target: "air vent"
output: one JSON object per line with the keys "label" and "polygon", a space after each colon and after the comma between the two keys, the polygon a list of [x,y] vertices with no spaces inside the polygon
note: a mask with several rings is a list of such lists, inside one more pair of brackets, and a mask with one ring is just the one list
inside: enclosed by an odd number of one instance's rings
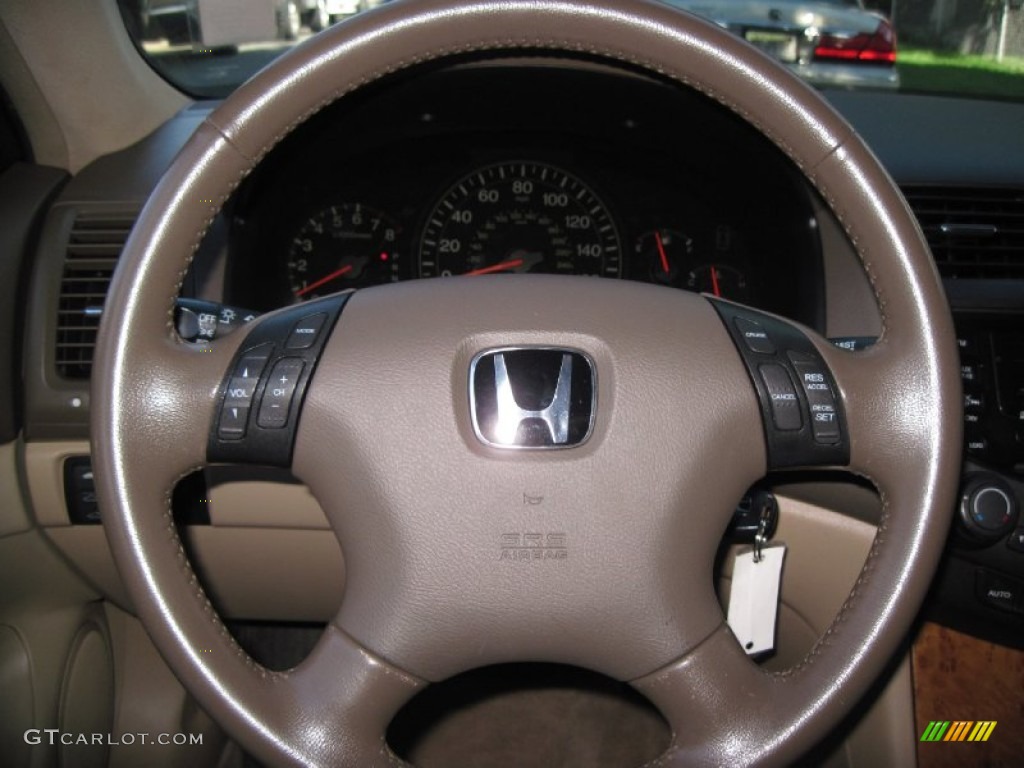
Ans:
{"label": "air vent", "polygon": [[911,187],[903,190],[926,236],[941,274],[951,279],[1024,279],[1024,190],[958,188]]}
{"label": "air vent", "polygon": [[90,376],[96,337],[103,306],[115,266],[134,222],[131,216],[80,214],[73,224],[68,243],[61,282],[56,341],[56,368],[59,375],[69,379],[86,379]]}

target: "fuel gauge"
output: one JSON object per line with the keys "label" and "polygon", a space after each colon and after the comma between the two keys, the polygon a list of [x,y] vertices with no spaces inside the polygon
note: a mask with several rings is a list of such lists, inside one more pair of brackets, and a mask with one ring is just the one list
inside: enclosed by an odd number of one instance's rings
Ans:
{"label": "fuel gauge", "polygon": [[721,297],[740,302],[746,302],[749,297],[747,281],[745,275],[739,270],[732,266],[712,263],[698,266],[690,270],[686,275],[683,287],[691,291],[711,294],[717,297]]}
{"label": "fuel gauge", "polygon": [[638,261],[644,271],[643,275],[655,283],[679,286],[681,278],[685,275],[686,266],[694,249],[692,238],[678,231],[665,228],[659,228],[642,234],[637,239],[635,249]]}

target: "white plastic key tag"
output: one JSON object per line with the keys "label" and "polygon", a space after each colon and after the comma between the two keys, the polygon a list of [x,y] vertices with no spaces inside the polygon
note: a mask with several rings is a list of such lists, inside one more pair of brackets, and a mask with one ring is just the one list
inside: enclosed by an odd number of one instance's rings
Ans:
{"label": "white plastic key tag", "polygon": [[782,567],[786,549],[784,543],[759,548],[760,560],[755,560],[757,553],[753,550],[737,556],[734,565],[727,622],[748,655],[752,655],[772,650],[774,646]]}

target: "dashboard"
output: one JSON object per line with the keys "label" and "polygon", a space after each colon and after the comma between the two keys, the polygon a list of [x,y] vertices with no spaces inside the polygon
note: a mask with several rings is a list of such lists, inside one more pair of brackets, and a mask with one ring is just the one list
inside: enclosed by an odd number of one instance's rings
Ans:
{"label": "dashboard", "polygon": [[[326,110],[280,145],[228,205],[226,301],[260,311],[323,296],[335,291],[413,279],[524,273],[558,273],[649,282],[741,301],[816,325],[820,324],[821,259],[810,195],[794,170],[745,125],[703,99],[642,78],[610,78],[598,71],[578,73],[520,65],[503,70],[499,89],[483,86],[494,73],[476,65],[457,68],[364,97],[360,104]],[[728,139],[729,153],[709,155],[707,148]]]}
{"label": "dashboard", "polygon": [[[199,249],[181,296],[259,313],[308,301],[336,291],[417,279],[513,279],[521,272],[570,274],[653,283],[732,299],[803,323],[843,343],[873,339],[881,330],[873,295],[839,223],[800,172],[764,137],[704,97],[637,73],[605,70],[600,64],[520,58],[417,71],[415,79],[387,81],[323,110],[274,148],[228,200]],[[980,101],[968,122],[961,106],[940,98],[836,91],[827,96],[867,139],[907,194],[936,255],[961,336],[965,384],[965,505],[928,610],[943,622],[1008,645],[1020,646],[1024,621],[1024,528],[991,528],[973,518],[978,499],[1024,499],[1024,352],[1024,276],[1008,258],[999,272],[975,255],[973,273],[956,254],[975,245],[964,234],[986,225],[989,208],[1013,212],[1024,203],[1024,158],[1016,150],[1024,117],[1020,106]],[[124,599],[116,573],[96,561],[101,539],[87,454],[91,346],[114,264],[135,217],[173,156],[215,105],[197,102],[141,143],[100,159],[40,197],[41,220],[25,317],[23,410],[26,468],[40,520],[58,549],[114,602]],[[294,577],[282,555],[280,521],[259,517],[259,511],[212,520],[206,498],[228,507],[229,481],[253,481],[216,468],[184,480],[173,505],[212,577],[237,588],[218,595],[236,618],[318,621],[335,609],[331,590],[303,585],[301,600],[279,586]],[[281,497],[292,525],[322,534],[318,508],[298,510],[291,496]],[[231,533],[256,524],[275,529],[274,539],[228,539]],[[790,476],[793,496],[815,500],[818,487]],[[850,514],[875,523],[874,496]],[[227,577],[228,564],[244,561],[245,584]],[[804,549],[816,556],[828,542],[816,541]],[[287,539],[286,547],[313,534],[304,530]],[[944,234],[950,223],[961,227],[960,239]],[[845,507],[830,495],[821,506]],[[333,548],[322,559],[335,567]],[[988,126],[982,143],[976,125]]]}

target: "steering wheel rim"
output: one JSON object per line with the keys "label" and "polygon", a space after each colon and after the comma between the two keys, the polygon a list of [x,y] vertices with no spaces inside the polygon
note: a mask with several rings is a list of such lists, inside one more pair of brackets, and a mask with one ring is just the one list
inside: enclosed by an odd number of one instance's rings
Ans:
{"label": "steering wheel rim", "polygon": [[[710,24],[642,0],[589,2],[428,0],[391,4],[333,29],[288,54],[237,91],[203,123],[169,170],[135,225],[109,295],[97,351],[92,432],[97,482],[107,535],[139,616],[174,671],[206,710],[255,755],[276,764],[381,766],[398,762],[383,740],[384,729],[397,709],[425,684],[471,665],[510,659],[509,653],[580,664],[629,681],[656,704],[674,728],[673,744],[657,765],[781,763],[791,760],[822,738],[867,688],[908,630],[942,551],[959,467],[959,393],[953,328],[938,279],[919,229],[891,180],[848,125],[791,73]],[[611,641],[595,654],[547,634],[541,644],[513,651],[487,634],[488,652],[447,654],[448,628],[437,625],[423,655],[407,639],[409,624],[381,623],[370,598],[386,577],[353,551],[355,585],[309,660],[287,674],[262,669],[233,642],[191,570],[170,517],[170,491],[178,478],[206,463],[209,428],[215,421],[224,375],[244,343],[240,332],[201,349],[180,342],[172,326],[173,303],[193,254],[213,218],[238,184],[280,140],[311,115],[350,92],[417,64],[462,53],[524,50],[591,56],[646,71],[701,91],[750,122],[793,160],[841,220],[871,280],[883,318],[883,335],[875,346],[858,354],[835,349],[811,331],[803,331],[834,377],[850,434],[849,469],[870,478],[883,496],[883,519],[863,572],[838,616],[802,664],[780,676],[764,673],[748,661],[724,624],[707,585],[672,607],[670,592],[644,593],[640,605],[670,615],[672,632],[636,652],[640,661],[624,664]],[[720,422],[728,439],[762,415],[727,331],[705,300],[653,288],[505,276],[473,284],[397,285],[411,325],[431,317],[431,324],[403,349],[417,367],[434,366],[437,409],[417,423],[398,410],[388,424],[440,427],[441,413],[455,414],[447,433],[453,452],[486,471],[501,462],[467,437],[464,378],[471,353],[518,343],[582,348],[598,358],[600,399],[613,413],[578,456],[597,457],[625,417],[643,418],[642,404],[619,387],[634,363],[654,382],[644,393],[664,397],[666,376],[745,381],[745,388],[720,387],[698,435]],[[401,338],[366,334],[394,304],[372,289],[349,301],[309,391],[294,456],[335,526],[351,537],[380,507],[401,506],[407,493],[376,473],[357,408],[338,412],[336,383],[368,374],[357,362]],[[680,507],[682,490],[696,490],[713,511],[698,537],[705,544],[726,525],[727,499],[765,470],[764,445],[729,450],[709,438],[734,472],[718,493],[699,480],[700,458],[686,458],[687,483],[646,501],[665,510]],[[668,325],[700,364],[684,366],[669,358],[627,357],[619,333],[590,309],[606,301],[645,309],[633,335]],[[354,460],[348,486],[363,514],[342,515],[331,464],[312,457],[328,445]],[[665,515],[639,526],[649,542],[680,536],[679,523]],[[494,619],[485,602],[455,590],[451,606],[467,602],[461,618]],[[662,562],[635,568],[636,585],[678,574]],[[459,323],[438,320],[437,304],[450,308],[458,293]],[[397,603],[422,611],[429,607],[385,584]],[[710,573],[696,548],[684,574]],[[526,459],[527,476],[537,478],[550,460]],[[688,448],[662,434],[667,450],[689,455]],[[570,639],[592,619],[569,619]],[[533,310],[529,324],[513,305],[524,302]],[[644,621],[626,605],[619,620]],[[580,298],[559,305],[568,290]],[[597,569],[597,583],[615,589]],[[572,600],[547,607],[573,609]]]}

